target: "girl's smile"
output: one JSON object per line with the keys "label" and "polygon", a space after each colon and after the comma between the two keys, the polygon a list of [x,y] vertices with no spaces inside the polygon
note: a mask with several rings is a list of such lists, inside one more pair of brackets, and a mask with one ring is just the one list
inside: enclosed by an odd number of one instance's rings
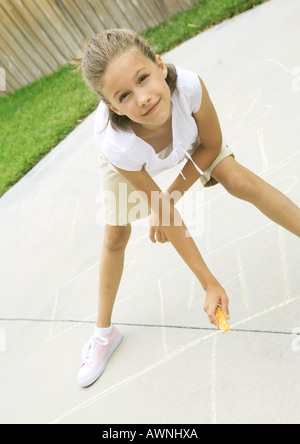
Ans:
{"label": "girl's smile", "polygon": [[134,123],[140,125],[145,129],[156,129],[170,119],[172,111],[170,89],[165,80],[169,71],[159,56],[157,56],[156,63],[138,51],[134,50],[118,56],[111,60],[107,67],[104,75],[102,92],[109,104],[107,106],[120,116],[125,115]]}
{"label": "girl's smile", "polygon": [[153,107],[151,107],[149,111],[144,114],[145,115],[150,115],[154,113],[158,108],[160,103],[160,99]]}

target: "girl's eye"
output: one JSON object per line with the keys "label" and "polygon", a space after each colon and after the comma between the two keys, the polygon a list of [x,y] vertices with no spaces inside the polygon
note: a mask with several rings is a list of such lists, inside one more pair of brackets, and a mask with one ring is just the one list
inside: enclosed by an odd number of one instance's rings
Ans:
{"label": "girl's eye", "polygon": [[[126,99],[129,94],[130,93],[125,93],[121,95],[119,99],[120,102],[122,102]],[[149,75],[144,74],[146,75],[141,76],[139,79],[139,83],[141,83],[145,81],[148,76]]]}
{"label": "girl's eye", "polygon": [[121,102],[126,99],[126,98],[128,95],[128,93],[125,93],[121,95],[119,101],[120,99],[120,103]]}
{"label": "girl's eye", "polygon": [[148,76],[149,75],[144,75],[142,76],[141,76],[139,80],[141,84]]}

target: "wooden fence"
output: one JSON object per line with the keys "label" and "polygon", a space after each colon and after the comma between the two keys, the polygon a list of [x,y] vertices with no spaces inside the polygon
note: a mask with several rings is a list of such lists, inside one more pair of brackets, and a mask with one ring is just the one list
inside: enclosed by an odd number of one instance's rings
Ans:
{"label": "wooden fence", "polygon": [[198,0],[0,0],[0,75],[2,75],[2,85],[5,77],[5,86],[6,92],[10,92],[56,70],[76,54],[87,36],[98,33],[107,28],[129,28],[139,32],[147,28],[158,24],[171,13],[186,9],[192,6]]}

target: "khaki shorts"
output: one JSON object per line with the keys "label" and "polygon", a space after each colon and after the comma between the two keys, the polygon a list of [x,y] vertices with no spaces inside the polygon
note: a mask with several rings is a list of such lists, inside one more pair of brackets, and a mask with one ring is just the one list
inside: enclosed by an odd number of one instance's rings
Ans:
{"label": "khaki shorts", "polygon": [[[147,217],[151,214],[151,210],[148,206],[146,202],[127,180],[119,174],[111,169],[105,156],[101,153],[100,158],[100,168],[102,188],[102,193],[104,193],[105,209],[105,220],[108,225],[115,226],[127,225],[137,220],[143,219]],[[216,159],[200,178],[201,183],[204,187],[208,187],[219,184],[211,175],[213,169],[223,160],[227,157],[235,155],[224,142],[221,151]],[[190,151],[191,156],[194,151]]]}

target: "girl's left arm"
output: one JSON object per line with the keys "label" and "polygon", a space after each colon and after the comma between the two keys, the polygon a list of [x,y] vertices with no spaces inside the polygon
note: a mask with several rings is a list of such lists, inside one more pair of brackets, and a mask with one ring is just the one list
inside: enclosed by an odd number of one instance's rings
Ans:
{"label": "girl's left arm", "polygon": [[[218,116],[205,85],[201,78],[199,78],[202,88],[202,101],[199,111],[193,115],[196,122],[201,143],[198,148],[193,154],[192,159],[201,170],[204,171],[210,166],[219,154],[221,150],[223,138]],[[174,191],[179,191],[181,196],[199,179],[200,175],[190,160],[188,160],[183,169],[182,172],[186,179],[185,181],[181,175],[177,177],[168,190],[170,194]]]}
{"label": "girl's left arm", "polygon": [[188,231],[179,213],[176,209],[171,199],[163,193],[160,188],[149,174],[143,169],[140,171],[125,171],[115,166],[118,172],[131,183],[134,188],[139,192],[151,208],[152,212],[157,216],[158,222],[167,237],[182,258],[190,269],[196,276],[206,293],[206,300],[204,308],[208,316],[211,323],[218,326],[218,322],[215,314],[218,304],[221,304],[223,313],[229,316],[228,307],[228,298],[225,291],[209,269],[202,256],[194,240]]}

